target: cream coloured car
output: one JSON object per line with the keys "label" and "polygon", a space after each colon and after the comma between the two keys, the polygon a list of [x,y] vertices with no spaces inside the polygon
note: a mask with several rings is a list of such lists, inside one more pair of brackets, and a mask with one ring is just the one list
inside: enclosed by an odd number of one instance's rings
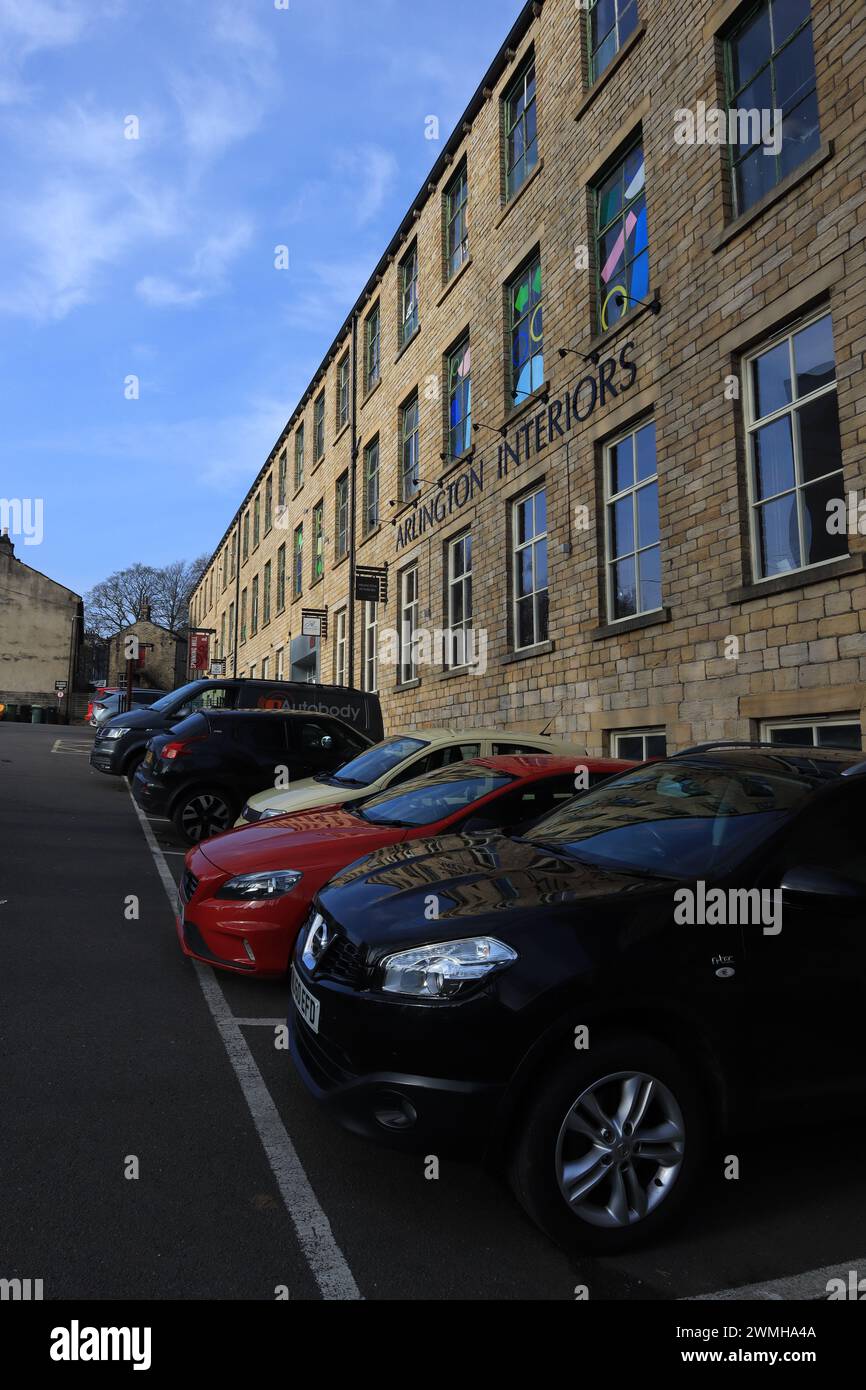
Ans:
{"label": "cream coloured car", "polygon": [[434,728],[407,730],[370,747],[333,772],[303,779],[284,789],[269,789],[252,797],[236,823],[240,826],[276,816],[359,800],[449,764],[469,758],[520,753],[545,753],[585,757],[585,748],[560,739],[493,728],[461,730]]}

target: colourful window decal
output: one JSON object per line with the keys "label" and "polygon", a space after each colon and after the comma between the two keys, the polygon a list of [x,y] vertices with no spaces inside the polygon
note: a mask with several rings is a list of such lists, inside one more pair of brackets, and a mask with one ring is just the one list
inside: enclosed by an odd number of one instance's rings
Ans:
{"label": "colourful window decal", "polygon": [[449,457],[458,458],[470,448],[472,441],[471,418],[471,353],[470,345],[467,340],[449,358]]}
{"label": "colourful window decal", "polygon": [[536,259],[513,283],[511,289],[512,393],[512,403],[518,404],[544,384],[542,277],[540,261]]}
{"label": "colourful window decal", "polygon": [[644,158],[642,146],[638,145],[630,151],[598,188],[596,194],[596,252],[599,269],[599,325],[602,330],[610,329],[635,303],[649,297],[649,261]]}

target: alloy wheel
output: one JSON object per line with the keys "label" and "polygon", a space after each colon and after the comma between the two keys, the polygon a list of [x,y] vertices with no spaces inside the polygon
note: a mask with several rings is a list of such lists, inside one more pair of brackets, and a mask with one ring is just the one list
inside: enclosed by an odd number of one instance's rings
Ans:
{"label": "alloy wheel", "polygon": [[211,793],[202,793],[191,798],[184,807],[181,818],[183,831],[191,841],[196,842],[227,829],[231,821],[231,809],[223,799]]}
{"label": "alloy wheel", "polygon": [[622,1071],[605,1076],[589,1085],[577,1098],[561,1125],[556,1148],[556,1170],[560,1190],[573,1215],[592,1226],[608,1228],[628,1227],[646,1218],[669,1194],[681,1171],[685,1149],[685,1125],[680,1107],[671,1090],[655,1077],[644,1072]]}

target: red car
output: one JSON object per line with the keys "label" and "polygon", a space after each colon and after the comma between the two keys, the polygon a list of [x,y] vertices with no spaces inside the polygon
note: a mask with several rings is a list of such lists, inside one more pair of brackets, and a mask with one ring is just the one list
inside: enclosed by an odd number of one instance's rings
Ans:
{"label": "red car", "polygon": [[287,972],[293,945],[317,891],[341,869],[375,850],[407,840],[495,828],[512,829],[535,820],[576,793],[578,768],[587,768],[590,786],[636,765],[630,761],[588,758],[577,764],[574,757],[540,754],[486,757],[452,765],[349,806],[299,812],[225,832],[188,851],[180,890],[179,939],[184,954],[228,970],[259,976],[283,976]]}

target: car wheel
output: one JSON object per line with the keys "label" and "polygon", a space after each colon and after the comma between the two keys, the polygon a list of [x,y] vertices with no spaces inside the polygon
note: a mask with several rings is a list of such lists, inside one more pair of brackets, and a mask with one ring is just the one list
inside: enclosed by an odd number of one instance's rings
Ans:
{"label": "car wheel", "polygon": [[656,1237],[686,1209],[705,1148],[706,1114],[695,1080],[667,1047],[646,1036],[620,1036],[603,1039],[594,1046],[561,1062],[533,1101],[512,1150],[509,1176],[516,1196],[532,1219],[555,1241],[569,1251],[611,1255]]}
{"label": "car wheel", "polygon": [[135,775],[142,763],[145,755],[145,749],[140,749],[132,754],[127,761],[124,767],[124,775],[131,780]]}
{"label": "car wheel", "polygon": [[196,844],[231,827],[237,815],[236,808],[222,791],[210,789],[200,789],[185,793],[176,804],[172,814],[172,820],[177,833],[189,844]]}

